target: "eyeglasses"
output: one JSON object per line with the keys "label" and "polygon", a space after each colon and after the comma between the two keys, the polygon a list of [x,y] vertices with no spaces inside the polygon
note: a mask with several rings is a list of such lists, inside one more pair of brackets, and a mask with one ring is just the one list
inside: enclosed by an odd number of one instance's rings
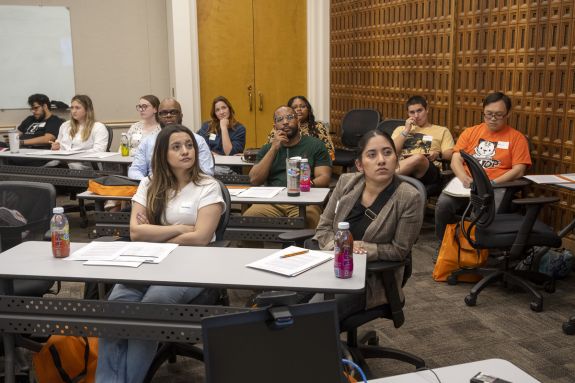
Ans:
{"label": "eyeglasses", "polygon": [[180,110],[176,109],[172,109],[170,110],[162,110],[158,112],[158,114],[160,117],[177,116],[181,113]]}
{"label": "eyeglasses", "polygon": [[143,111],[144,111],[150,106],[146,104],[139,104],[137,105],[136,106],[136,110],[140,112]]}
{"label": "eyeglasses", "polygon": [[281,116],[274,116],[274,119],[275,123],[281,123],[285,118],[288,122],[294,120],[296,117],[296,115],[292,114],[287,114],[289,115]]}
{"label": "eyeglasses", "polygon": [[37,110],[42,108],[42,105],[35,105],[37,106],[32,106],[29,110],[33,112]]}
{"label": "eyeglasses", "polygon": [[498,112],[485,112],[484,114],[484,118],[490,120],[490,119],[494,119],[499,120],[504,118],[507,114],[508,113]]}

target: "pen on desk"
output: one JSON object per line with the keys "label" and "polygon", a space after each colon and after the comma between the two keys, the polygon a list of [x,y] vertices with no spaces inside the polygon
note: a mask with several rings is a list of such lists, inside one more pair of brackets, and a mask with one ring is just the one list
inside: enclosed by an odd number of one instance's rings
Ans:
{"label": "pen on desk", "polygon": [[302,250],[297,252],[285,254],[280,256],[280,258],[286,258],[290,257],[304,254],[309,252],[309,250]]}

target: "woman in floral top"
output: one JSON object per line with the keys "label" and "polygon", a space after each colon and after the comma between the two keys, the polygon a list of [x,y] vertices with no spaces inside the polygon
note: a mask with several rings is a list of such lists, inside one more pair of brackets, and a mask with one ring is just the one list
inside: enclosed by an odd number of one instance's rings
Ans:
{"label": "woman in floral top", "polygon": [[139,112],[141,120],[133,124],[129,129],[127,133],[130,146],[130,155],[133,155],[136,149],[146,136],[157,133],[161,130],[157,115],[158,109],[160,102],[156,96],[152,95],[145,95],[140,98],[138,105],[136,105],[136,110]]}
{"label": "woman in floral top", "polygon": [[[299,124],[300,133],[303,135],[312,136],[317,138],[324,142],[332,160],[335,160],[335,153],[334,146],[329,133],[328,127],[323,122],[315,120],[312,107],[308,100],[303,96],[295,96],[290,98],[287,104],[290,107],[296,112]],[[274,135],[274,131],[273,128],[268,137],[268,142],[271,142]]]}

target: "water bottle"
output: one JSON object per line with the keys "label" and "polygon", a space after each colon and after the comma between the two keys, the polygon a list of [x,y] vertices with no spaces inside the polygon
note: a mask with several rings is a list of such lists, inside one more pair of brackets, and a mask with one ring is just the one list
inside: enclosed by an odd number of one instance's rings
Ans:
{"label": "water bottle", "polygon": [[311,187],[311,170],[310,165],[308,160],[309,159],[303,158],[300,163],[300,191],[303,192],[309,192]]}
{"label": "water bottle", "polygon": [[335,235],[334,262],[335,277],[345,279],[352,277],[353,269],[353,237],[349,229],[349,222],[338,222],[338,229]]}
{"label": "water bottle", "polygon": [[129,156],[130,154],[130,150],[129,139],[127,133],[122,133],[121,138],[121,155],[124,156]]}
{"label": "water bottle", "polygon": [[53,256],[57,258],[64,258],[69,256],[70,252],[70,247],[69,226],[68,221],[64,213],[63,207],[55,207],[53,210],[53,216],[50,222],[51,237]]}

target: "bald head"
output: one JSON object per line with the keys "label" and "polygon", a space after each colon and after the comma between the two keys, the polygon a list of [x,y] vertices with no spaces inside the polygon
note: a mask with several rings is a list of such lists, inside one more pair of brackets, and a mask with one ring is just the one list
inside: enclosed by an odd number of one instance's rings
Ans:
{"label": "bald head", "polygon": [[180,103],[174,98],[165,98],[160,104],[158,110],[158,116],[161,127],[177,124],[182,124],[183,115]]}

